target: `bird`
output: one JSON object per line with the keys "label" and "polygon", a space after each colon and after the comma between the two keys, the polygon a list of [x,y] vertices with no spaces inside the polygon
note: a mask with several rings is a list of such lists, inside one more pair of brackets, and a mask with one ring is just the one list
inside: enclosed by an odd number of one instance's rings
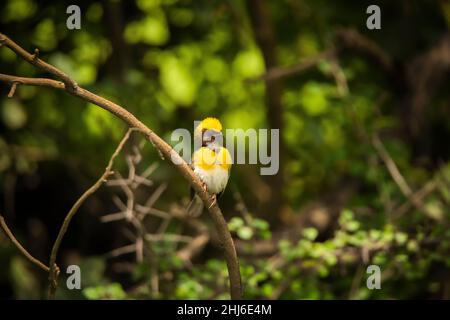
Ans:
{"label": "bird", "polygon": [[[208,192],[212,194],[212,206],[217,202],[217,198],[222,194],[226,187],[229,179],[232,162],[231,156],[229,152],[223,145],[222,125],[217,118],[207,117],[197,126],[194,132],[194,139],[201,143],[201,147],[194,151],[191,161],[191,165],[194,172],[202,182],[203,186]],[[191,201],[187,210],[189,215],[193,216],[197,216],[201,214],[203,210],[203,202],[191,187]]]}

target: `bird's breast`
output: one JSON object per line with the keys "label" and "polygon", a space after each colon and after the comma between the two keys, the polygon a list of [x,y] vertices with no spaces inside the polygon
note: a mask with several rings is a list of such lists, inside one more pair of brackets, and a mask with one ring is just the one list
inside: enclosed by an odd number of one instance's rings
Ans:
{"label": "bird's breast", "polygon": [[212,169],[206,169],[195,167],[194,171],[197,175],[206,185],[210,193],[218,194],[224,190],[227,184],[229,176],[229,171],[225,169],[219,165],[215,165]]}

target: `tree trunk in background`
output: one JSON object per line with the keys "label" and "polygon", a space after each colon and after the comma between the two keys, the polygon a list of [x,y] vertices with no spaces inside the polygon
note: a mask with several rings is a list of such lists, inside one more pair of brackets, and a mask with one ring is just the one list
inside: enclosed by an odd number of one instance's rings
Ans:
{"label": "tree trunk in background", "polygon": [[[264,177],[266,182],[270,185],[271,195],[267,198],[266,203],[262,203],[262,211],[266,219],[273,223],[279,221],[281,211],[283,203],[284,172],[283,174],[284,164],[285,147],[283,140],[283,110],[281,100],[283,85],[281,79],[275,79],[271,80],[266,80],[266,112],[267,122],[271,129],[280,129],[280,167],[277,175]],[[256,41],[262,52],[267,70],[277,66],[276,51],[276,41],[273,27],[270,15],[265,1],[257,0],[247,0],[247,7]]]}
{"label": "tree trunk in background", "polygon": [[122,3],[119,1],[104,0],[102,4],[104,11],[103,19],[107,27],[109,40],[110,40],[112,48],[112,53],[107,62],[108,73],[114,76],[115,80],[119,83],[123,83],[123,79],[126,69],[129,65],[129,52],[128,47],[123,38],[124,32],[124,24]]}
{"label": "tree trunk in background", "polygon": [[[446,161],[449,156],[446,137],[448,130],[445,125],[446,119],[444,112],[441,117],[431,117],[432,112],[430,110],[433,106],[431,103],[442,87],[448,84],[450,67],[450,33],[445,33],[437,40],[435,44],[422,52],[418,53],[405,67],[405,79],[407,90],[404,100],[403,110],[404,116],[404,126],[412,148],[413,157],[418,158],[427,158],[432,162],[427,165],[436,166],[441,161]],[[443,145],[439,140],[445,141]],[[436,112],[436,105],[433,110]]]}
{"label": "tree trunk in background", "polygon": [[[124,39],[124,31],[125,27],[124,14],[124,6],[121,0],[103,0],[102,5],[104,12],[103,19],[106,26],[108,38],[112,47],[112,52],[106,63],[107,73],[112,75],[118,90],[127,83],[125,83],[126,72],[130,65],[130,49]],[[124,149],[124,153],[128,155],[132,152],[132,148],[136,141],[136,135],[131,135],[129,142]],[[121,98],[124,104],[127,98],[125,94]]]}

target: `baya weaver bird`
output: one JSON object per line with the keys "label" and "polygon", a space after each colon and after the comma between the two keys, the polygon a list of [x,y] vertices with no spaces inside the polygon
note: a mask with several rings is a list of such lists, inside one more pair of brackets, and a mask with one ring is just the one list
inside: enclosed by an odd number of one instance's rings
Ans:
{"label": "baya weaver bird", "polygon": [[[228,181],[232,162],[231,156],[229,152],[223,145],[222,125],[218,119],[209,117],[201,122],[194,131],[194,138],[197,142],[201,142],[201,147],[193,153],[192,160],[192,165],[194,172],[202,182],[205,189],[212,194],[213,201],[212,206],[217,202],[217,196],[221,195],[225,189]],[[191,215],[200,215],[203,209],[203,204],[201,200],[191,188],[191,192],[192,200],[187,211]]]}

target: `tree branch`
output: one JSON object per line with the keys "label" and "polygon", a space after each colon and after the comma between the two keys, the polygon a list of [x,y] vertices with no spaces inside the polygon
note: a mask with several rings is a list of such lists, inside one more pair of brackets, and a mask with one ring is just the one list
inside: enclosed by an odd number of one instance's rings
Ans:
{"label": "tree branch", "polygon": [[435,191],[436,187],[436,182],[432,180],[426,184],[423,188],[418,191],[414,192],[406,181],[402,174],[400,172],[397,166],[379,138],[375,133],[372,137],[372,144],[373,146],[384,163],[389,173],[396,184],[402,193],[409,201],[395,210],[395,218],[397,219],[410,209],[409,204],[412,204],[415,208],[419,210],[423,210],[427,215],[432,216],[432,215],[422,201],[427,195]]}
{"label": "tree branch", "polygon": [[366,56],[370,59],[377,63],[387,74],[391,75],[394,71],[394,63],[391,57],[374,41],[353,29],[341,28],[336,33],[337,41],[336,43],[339,47],[349,51],[355,51]]}
{"label": "tree branch", "polygon": [[275,79],[280,79],[290,77],[297,74],[301,73],[315,66],[320,62],[324,60],[329,59],[335,55],[337,51],[334,49],[329,49],[314,56],[310,57],[304,59],[298,63],[290,66],[276,66],[271,68],[265,73],[257,77],[251,78],[246,81],[250,83],[260,81],[258,80],[272,81]]}
{"label": "tree branch", "polygon": [[385,148],[383,144],[379,138],[375,133],[372,137],[372,144],[375,149],[380,157],[383,161],[387,168],[392,178],[399,188],[400,190],[406,198],[410,198],[412,191],[410,187],[399,170],[397,166]]}
{"label": "tree branch", "polygon": [[40,268],[47,272],[49,272],[49,267],[44,264],[40,261],[31,255],[20,243],[14,236],[10,229],[9,229],[3,216],[3,215],[0,214],[0,226],[6,235],[11,241],[25,257]]}
{"label": "tree branch", "polygon": [[390,77],[394,76],[395,71],[393,59],[374,41],[353,29],[341,28],[336,32],[336,38],[332,47],[314,56],[306,58],[295,64],[288,66],[275,66],[268,68],[267,72],[260,76],[248,79],[247,82],[255,82],[260,80],[273,81],[277,79],[281,79],[293,76],[303,72],[315,66],[323,60],[331,60],[343,55],[343,53],[355,52],[368,58],[380,66]]}
{"label": "tree branch", "polygon": [[220,208],[213,200],[210,194],[203,188],[200,180],[189,166],[173,148],[168,144],[132,114],[124,108],[113,102],[80,87],[64,73],[56,68],[44,62],[34,55],[30,54],[6,36],[0,33],[0,43],[11,49],[18,55],[30,63],[54,75],[63,82],[47,79],[42,79],[20,78],[15,80],[13,76],[3,75],[0,74],[0,81],[5,81],[10,83],[16,80],[23,80],[22,84],[52,87],[60,90],[64,90],[69,93],[84,100],[97,105],[117,116],[131,127],[135,128],[146,136],[146,137],[164,157],[172,160],[179,171],[182,175],[190,184],[203,201],[212,218],[224,251],[228,269],[230,285],[230,294],[232,299],[240,299],[242,296],[241,280],[238,260],[233,240],[230,233],[226,222]]}
{"label": "tree branch", "polygon": [[56,261],[57,255],[62,241],[70,223],[73,217],[81,206],[86,200],[90,196],[97,191],[100,187],[107,179],[112,173],[112,169],[113,163],[115,159],[118,155],[129,138],[132,131],[137,130],[133,128],[130,128],[122,139],[111,157],[107,166],[102,176],[87,190],[81,196],[72,207],[65,218],[52,248],[49,264],[50,268],[49,273],[49,283],[50,281],[48,297],[53,300],[57,287],[57,281],[58,275]]}
{"label": "tree branch", "polygon": [[30,78],[14,76],[12,75],[0,74],[0,81],[4,82],[9,83],[12,85],[14,84],[19,85],[26,85],[39,86],[50,87],[62,90],[65,90],[65,86],[63,82],[45,78]]}
{"label": "tree branch", "polygon": [[39,50],[35,48],[34,54],[29,53],[5,35],[0,32],[0,44],[5,46],[9,48],[14,52],[20,57],[31,64],[55,76],[62,81],[63,81],[69,91],[75,91],[78,86],[69,76],[55,67],[49,64],[38,58],[39,54]]}

